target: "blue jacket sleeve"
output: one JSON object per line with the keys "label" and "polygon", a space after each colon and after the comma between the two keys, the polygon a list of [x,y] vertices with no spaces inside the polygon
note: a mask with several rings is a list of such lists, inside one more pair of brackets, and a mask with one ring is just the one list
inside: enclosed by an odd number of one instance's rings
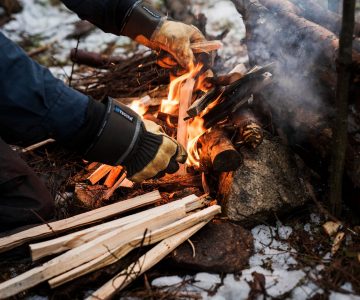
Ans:
{"label": "blue jacket sleeve", "polygon": [[8,39],[0,32],[0,135],[6,142],[16,144],[27,144],[51,137],[61,141],[65,141],[77,132],[83,124],[86,117],[87,109],[89,101],[88,97],[65,85],[62,81],[55,78],[49,71],[32,60],[24,53],[22,49]]}
{"label": "blue jacket sleeve", "polygon": [[76,13],[80,18],[88,21],[92,23],[101,29],[106,32],[111,33],[118,35],[120,34],[127,17],[136,3],[140,1],[137,0],[61,0],[68,8]]}

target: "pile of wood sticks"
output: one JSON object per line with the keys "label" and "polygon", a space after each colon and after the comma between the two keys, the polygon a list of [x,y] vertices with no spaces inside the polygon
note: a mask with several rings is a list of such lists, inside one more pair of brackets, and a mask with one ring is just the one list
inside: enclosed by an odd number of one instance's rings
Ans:
{"label": "pile of wood sticks", "polygon": [[158,262],[205,225],[217,214],[222,210],[219,205],[208,206],[210,202],[205,195],[201,197],[191,195],[176,201],[142,211],[83,229],[87,225],[113,217],[130,210],[155,203],[161,199],[159,192],[155,191],[147,194],[113,204],[66,219],[38,226],[0,239],[0,252],[4,252],[17,246],[37,239],[59,234],[81,226],[81,230],[52,239],[29,245],[33,261],[50,255],[59,254],[59,255],[43,264],[0,284],[0,299],[4,299],[17,294],[42,282],[47,281],[52,288],[59,286],[74,279],[114,263],[136,248],[153,244],[158,244],[120,273],[111,280],[90,295],[88,299],[108,299]]}

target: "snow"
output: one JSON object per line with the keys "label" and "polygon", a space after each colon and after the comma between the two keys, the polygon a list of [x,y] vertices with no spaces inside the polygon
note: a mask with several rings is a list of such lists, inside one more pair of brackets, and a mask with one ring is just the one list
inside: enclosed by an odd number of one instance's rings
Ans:
{"label": "snow", "polygon": [[229,29],[229,32],[226,37],[222,40],[224,47],[217,52],[222,57],[225,62],[224,66],[226,71],[230,71],[235,65],[248,62],[248,57],[244,52],[243,43],[240,42],[245,36],[245,26],[241,19],[241,18],[234,5],[231,1],[227,0],[218,1],[214,0],[192,0],[193,11],[196,15],[202,13],[207,17],[207,22],[206,29],[207,33],[215,36],[221,33],[224,29]]}
{"label": "snow", "polygon": [[[285,294],[290,293],[289,299],[302,300],[308,299],[317,294],[322,294],[325,292],[310,279],[319,277],[324,265],[320,264],[312,268],[310,267],[300,268],[294,256],[296,253],[286,241],[290,236],[293,230],[291,227],[279,223],[275,226],[258,225],[251,230],[254,240],[254,253],[249,262],[249,268],[242,270],[240,277],[233,274],[227,274],[221,282],[220,274],[198,273],[192,277],[188,275],[182,278],[178,276],[162,277],[153,280],[151,284],[155,287],[162,288],[169,290],[174,289],[177,291],[192,291],[200,293],[204,300],[235,300],[248,299],[250,289],[249,282],[253,281],[253,272],[263,274],[265,278],[265,285],[266,291],[270,297],[277,298],[282,298]],[[353,290],[350,283],[341,286],[343,290],[349,292],[349,295],[331,291],[330,296],[330,300],[360,300],[358,296],[353,295]],[[312,222],[316,223],[319,220],[314,217]]]}
{"label": "snow", "polygon": [[[74,23],[80,20],[77,15],[70,11],[62,4],[54,6],[47,0],[27,0],[22,2],[24,8],[21,13],[13,15],[14,20],[6,24],[2,29],[5,35],[16,42],[22,41],[24,37],[30,37],[35,40],[37,40],[43,45],[56,43],[54,59],[62,63],[66,63],[71,49],[75,48],[77,44],[77,40],[73,39],[69,39],[66,37],[74,31]],[[86,37],[81,39],[79,44],[79,48],[87,50],[100,52],[106,48],[108,43],[114,42],[118,45],[127,45],[133,43],[126,37],[120,37],[110,34],[105,33],[99,29],[96,29]],[[125,50],[119,48],[117,54],[126,54]]]}

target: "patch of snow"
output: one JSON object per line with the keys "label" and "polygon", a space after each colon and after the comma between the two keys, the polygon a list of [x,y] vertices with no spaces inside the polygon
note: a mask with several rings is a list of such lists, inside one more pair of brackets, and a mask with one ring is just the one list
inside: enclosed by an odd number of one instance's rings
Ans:
{"label": "patch of snow", "polygon": [[311,282],[306,283],[306,284],[299,286],[292,290],[290,299],[301,300],[305,300],[310,298],[316,294],[323,294],[324,291],[315,284]]}
{"label": "patch of snow", "polygon": [[166,277],[161,277],[153,280],[152,283],[153,286],[160,287],[170,286],[179,284],[183,282],[184,280],[184,279],[178,276],[164,276]]}
{"label": "patch of snow", "polygon": [[218,50],[218,54],[222,57],[225,62],[224,68],[228,73],[235,65],[248,62],[248,58],[244,50],[244,45],[242,42],[245,36],[245,26],[240,15],[237,11],[233,3],[229,0],[223,0],[219,1],[215,0],[192,0],[192,8],[195,15],[203,13],[207,18],[206,30],[208,34],[215,36],[221,34],[225,29],[229,29],[229,33],[227,35],[222,41],[224,45],[222,49]]}
{"label": "patch of snow", "polygon": [[344,294],[336,292],[331,292],[329,296],[329,300],[360,300],[360,296],[358,296],[351,294]]}
{"label": "patch of snow", "polygon": [[194,286],[197,287],[201,289],[208,290],[213,289],[216,285],[221,283],[221,279],[219,275],[217,274],[201,273],[199,273],[195,275],[194,280]]}
{"label": "patch of snow", "polygon": [[312,233],[311,226],[309,223],[306,223],[304,226],[304,230],[309,233],[311,234]]}

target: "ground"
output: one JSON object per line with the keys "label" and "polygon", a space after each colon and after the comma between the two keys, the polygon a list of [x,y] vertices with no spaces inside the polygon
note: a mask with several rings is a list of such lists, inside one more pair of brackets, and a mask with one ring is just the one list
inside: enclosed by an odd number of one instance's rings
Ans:
{"label": "ground", "polygon": [[[151,294],[163,299],[174,298],[188,291],[188,298],[201,297],[205,299],[256,299],[262,295],[270,298],[283,299],[360,299],[359,237],[360,229],[351,225],[344,224],[341,230],[345,233],[345,239],[337,252],[331,255],[332,239],[324,233],[321,225],[327,220],[315,204],[311,204],[297,214],[274,220],[271,224],[261,224],[251,229],[254,239],[255,252],[249,261],[249,266],[238,274],[220,274],[196,273],[176,275],[176,270],[164,270],[160,268],[149,274]],[[73,75],[79,76],[77,67],[73,68],[68,56],[71,49],[77,46],[78,40],[69,37],[74,31],[74,22],[79,20],[77,16],[58,4],[53,5],[51,0],[23,0],[24,11],[12,17],[15,19],[4,25],[2,29],[6,35],[23,46],[28,53],[48,44],[48,49],[40,54],[32,57],[50,68],[54,75],[66,81]],[[216,36],[226,29],[230,30],[224,41],[224,47],[219,53],[224,61],[223,72],[228,71],[238,63],[247,63],[245,47],[242,42],[245,32],[244,26],[232,3],[226,0],[220,1],[192,0],[192,8],[195,14],[201,12],[207,16],[207,33]],[[73,173],[81,168],[77,163],[70,163],[62,167],[63,173],[57,173],[56,163],[62,161],[63,152],[50,147],[49,152],[41,150],[27,158],[32,167],[54,184],[51,187],[59,205],[58,217],[64,217],[77,211],[71,204],[73,194],[65,189],[63,182]],[[138,46],[127,38],[106,34],[96,28],[79,42],[78,48],[98,52],[114,50],[113,54],[127,57],[147,51],[144,47]],[[144,298],[144,290],[142,282],[138,282],[135,288],[130,290],[128,296],[124,295],[120,298],[129,299]],[[52,175],[46,174],[39,161],[47,165],[52,165]],[[46,297],[35,295],[26,299],[46,299]],[[12,269],[6,264],[7,272],[19,272],[16,268]],[[120,192],[122,197],[128,197],[127,193]],[[157,298],[146,293],[147,298]],[[165,274],[172,276],[161,276]]]}

